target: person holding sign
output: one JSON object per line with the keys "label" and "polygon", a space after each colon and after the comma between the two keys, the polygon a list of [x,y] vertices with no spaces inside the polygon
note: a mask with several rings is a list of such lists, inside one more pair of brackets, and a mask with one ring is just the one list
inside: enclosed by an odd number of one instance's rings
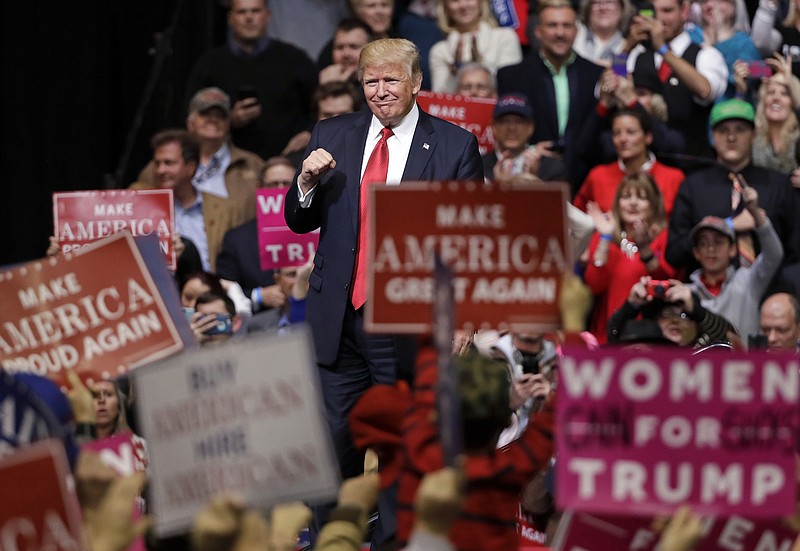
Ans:
{"label": "person holding sign", "polygon": [[363,392],[375,383],[394,383],[399,363],[395,338],[391,336],[367,335],[363,330],[364,303],[367,299],[366,277],[368,186],[376,182],[397,185],[403,180],[483,180],[482,164],[475,136],[463,129],[423,112],[415,103],[422,79],[417,46],[405,39],[381,39],[368,44],[361,52],[358,73],[370,111],[343,115],[319,122],[312,133],[306,157],[286,197],[284,213],[288,227],[300,234],[322,228],[310,280],[307,302],[307,320],[312,330],[327,417],[343,476],[348,479],[361,469],[359,456],[352,445],[346,415]]}

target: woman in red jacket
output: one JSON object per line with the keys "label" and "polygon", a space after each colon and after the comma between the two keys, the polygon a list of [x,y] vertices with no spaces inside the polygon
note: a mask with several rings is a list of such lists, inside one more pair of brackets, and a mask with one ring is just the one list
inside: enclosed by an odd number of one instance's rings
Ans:
{"label": "woman in red jacket", "polygon": [[662,195],[664,208],[667,219],[671,213],[677,191],[684,178],[682,170],[661,164],[649,150],[653,137],[649,119],[644,113],[638,110],[622,109],[612,114],[612,139],[619,159],[615,162],[597,166],[590,171],[573,202],[575,206],[587,212],[587,204],[593,200],[603,212],[611,211],[614,197],[624,175],[643,172],[652,176]]}
{"label": "woman in red jacket", "polygon": [[675,278],[676,270],[666,262],[663,256],[667,241],[667,234],[662,195],[650,176],[642,172],[635,172],[624,176],[616,191],[611,212],[605,212],[595,203],[588,203],[588,210],[594,219],[596,231],[589,248],[589,260],[584,276],[584,281],[595,296],[595,303],[590,326],[590,330],[602,344],[606,341],[606,327],[609,316],[625,303],[631,287],[643,276],[648,275],[657,280]]}

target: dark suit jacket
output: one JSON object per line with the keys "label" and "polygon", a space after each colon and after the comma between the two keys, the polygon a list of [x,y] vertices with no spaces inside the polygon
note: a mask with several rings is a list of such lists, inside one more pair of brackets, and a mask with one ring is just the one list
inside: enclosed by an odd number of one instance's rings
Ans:
{"label": "dark suit jacket", "polygon": [[[530,101],[533,111],[535,127],[530,143],[535,143],[545,140],[559,141],[558,124],[554,86],[551,74],[537,52],[532,51],[518,64],[501,68],[497,75],[498,95],[513,94],[524,94]],[[570,178],[574,194],[582,182],[588,169],[580,160],[580,153],[575,146],[581,126],[595,107],[597,101],[594,96],[595,87],[603,68],[577,55],[575,59],[567,68],[570,98],[568,123],[563,136],[564,158],[567,167],[571,167]]]}
{"label": "dark suit jacket", "polygon": [[228,231],[223,238],[222,246],[216,260],[216,272],[220,277],[239,283],[242,287],[245,294],[249,297],[255,287],[268,286],[275,283],[273,270],[262,270],[260,264],[257,222],[253,219]]}
{"label": "dark suit jacket", "polygon": [[[336,360],[354,267],[358,233],[359,185],[363,154],[372,112],[360,112],[340,116],[319,122],[314,129],[306,154],[318,148],[326,149],[336,161],[336,167],[321,179],[309,208],[299,208],[297,180],[286,195],[284,215],[288,226],[297,233],[305,233],[321,227],[320,239],[311,276],[307,307],[307,321],[312,329],[318,363],[329,366]],[[483,169],[476,138],[470,133],[452,124],[427,114],[421,110],[402,180],[453,179],[483,181]],[[409,213],[409,223],[413,225],[413,213]]]}

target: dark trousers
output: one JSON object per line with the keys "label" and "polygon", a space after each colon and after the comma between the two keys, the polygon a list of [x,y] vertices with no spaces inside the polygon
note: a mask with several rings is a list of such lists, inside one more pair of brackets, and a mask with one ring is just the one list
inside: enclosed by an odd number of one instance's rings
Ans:
{"label": "dark trousers", "polygon": [[[363,473],[364,454],[357,451],[354,446],[347,419],[350,411],[364,392],[375,384],[394,384],[399,369],[398,348],[395,337],[387,335],[365,334],[363,327],[363,307],[356,312],[348,302],[346,310],[339,350],[336,362],[329,366],[319,365],[320,384],[323,397],[325,414],[343,480]],[[372,538],[374,548],[394,536],[396,523],[393,493],[382,493],[379,502],[379,520]],[[311,527],[312,544],[316,542],[316,535],[326,521],[333,504],[314,506],[315,517]]]}

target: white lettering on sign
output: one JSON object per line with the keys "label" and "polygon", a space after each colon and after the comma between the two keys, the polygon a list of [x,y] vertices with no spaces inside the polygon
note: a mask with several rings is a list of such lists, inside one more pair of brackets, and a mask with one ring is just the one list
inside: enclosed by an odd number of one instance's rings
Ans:
{"label": "white lettering on sign", "polygon": [[69,273],[62,277],[55,278],[45,283],[41,283],[33,287],[29,287],[18,291],[18,297],[23,308],[26,309],[46,304],[78,293],[83,289],[78,281],[75,273]]}
{"label": "white lettering on sign", "polygon": [[557,271],[560,275],[567,267],[567,261],[557,237],[548,238],[543,248],[535,235],[499,235],[495,236],[483,235],[431,235],[423,237],[405,235],[399,243],[393,236],[385,236],[377,250],[375,258],[375,272],[426,272],[432,270],[434,250],[439,249],[442,259],[456,274],[466,272],[495,272],[508,273],[514,271],[525,274],[531,273],[537,270],[543,272]]}
{"label": "white lettering on sign", "polygon": [[282,194],[267,196],[257,194],[257,201],[261,213],[266,215],[271,214],[278,214],[283,212],[283,203],[284,195]]}
{"label": "white lettering on sign", "polygon": [[58,231],[58,241],[92,241],[109,236],[122,230],[129,230],[134,237],[155,233],[160,237],[168,236],[171,231],[166,219],[155,220],[146,218],[144,219],[108,220],[76,221],[73,226],[68,223],[62,224]]}
{"label": "white lettering on sign", "polygon": [[94,215],[99,217],[114,216],[133,216],[133,203],[121,203],[119,204],[98,204],[94,206]]}
{"label": "white lettering on sign", "polygon": [[[578,497],[587,501],[595,497],[597,489],[596,479],[604,473],[611,472],[612,499],[619,501],[644,502],[650,496],[667,503],[679,503],[686,500],[695,488],[699,489],[698,501],[705,504],[715,503],[720,498],[730,505],[740,504],[746,497],[752,505],[762,505],[768,497],[779,492],[785,481],[780,465],[765,463],[757,464],[747,472],[742,464],[731,463],[724,467],[711,462],[700,465],[683,462],[676,465],[663,461],[650,465],[630,460],[616,460],[609,462],[603,459],[585,458],[570,458],[567,465],[568,472],[578,475]],[[749,494],[745,496],[745,476],[749,476],[750,488]]]}
{"label": "white lettering on sign", "polygon": [[435,104],[431,104],[428,108],[428,112],[432,115],[451,121],[460,120],[465,120],[466,116],[466,108],[462,106],[451,106]]}
{"label": "white lettering on sign", "polygon": [[[797,361],[788,361],[784,366],[774,361],[766,361],[757,370],[750,360],[726,360],[716,369],[712,369],[710,364],[699,362],[691,373],[682,359],[670,363],[670,369],[665,372],[670,396],[676,400],[688,393],[696,394],[701,400],[712,395],[716,386],[719,395],[725,402],[736,403],[748,402],[755,399],[752,378],[761,378],[761,399],[769,404],[780,400],[790,402],[798,400],[800,393],[800,366]],[[589,358],[578,363],[574,358],[565,357],[559,367],[564,375],[563,386],[571,396],[580,398],[586,395],[596,399],[608,393],[612,373],[619,371],[618,386],[628,400],[643,401],[651,399],[662,384],[663,375],[654,362],[638,358],[618,363],[612,358],[603,358],[599,363]]]}
{"label": "white lettering on sign", "polygon": [[505,227],[505,206],[501,204],[479,205],[474,206],[470,205],[449,205],[438,205],[436,209],[436,226],[443,228],[490,228],[501,229]]}

